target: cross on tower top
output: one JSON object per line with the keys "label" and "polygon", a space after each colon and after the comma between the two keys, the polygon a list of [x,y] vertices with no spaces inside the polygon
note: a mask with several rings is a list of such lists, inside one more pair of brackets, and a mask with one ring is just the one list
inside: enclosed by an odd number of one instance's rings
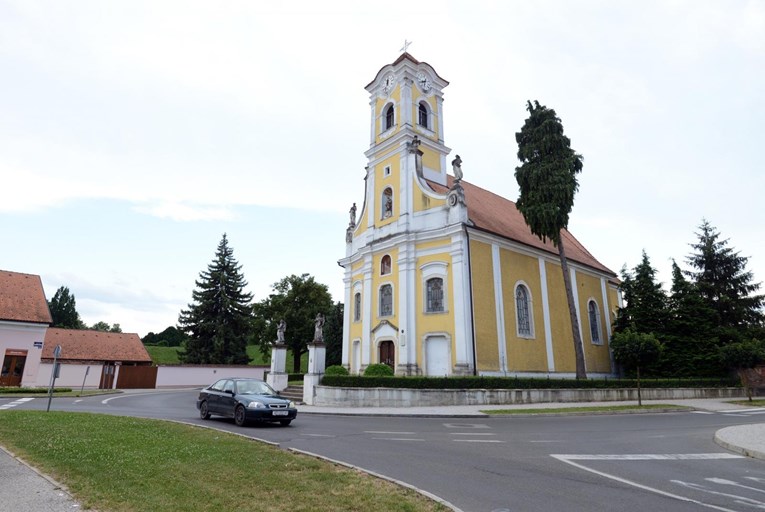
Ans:
{"label": "cross on tower top", "polygon": [[405,40],[404,44],[400,50],[402,52],[407,52],[407,50],[408,46],[412,44],[412,42],[405,39]]}

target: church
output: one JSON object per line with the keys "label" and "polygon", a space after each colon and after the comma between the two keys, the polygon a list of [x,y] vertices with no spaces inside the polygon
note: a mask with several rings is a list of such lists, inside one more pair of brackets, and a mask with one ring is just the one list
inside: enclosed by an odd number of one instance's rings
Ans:
{"label": "church", "polygon": [[[354,202],[346,235],[346,254],[338,263],[344,268],[345,303],[342,363],[353,374],[361,374],[370,363],[390,364],[396,375],[457,376],[575,376],[575,360],[570,317],[557,249],[533,235],[513,202],[463,180],[460,156],[451,157],[443,137],[445,120],[443,91],[449,84],[433,67],[405,52],[391,64],[384,66],[366,88],[370,95],[370,146],[365,154],[367,158],[364,201],[358,212]],[[611,327],[620,299],[616,274],[603,265],[567,231],[562,234],[566,248],[588,376],[610,375],[614,368],[609,346]]]}

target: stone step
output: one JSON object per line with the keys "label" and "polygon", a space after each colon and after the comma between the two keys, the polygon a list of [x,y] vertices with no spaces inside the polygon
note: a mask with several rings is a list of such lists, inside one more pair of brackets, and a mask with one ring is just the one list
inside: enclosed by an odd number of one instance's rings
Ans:
{"label": "stone step", "polygon": [[288,387],[280,392],[280,396],[287,398],[299,403],[302,403],[303,399],[303,385],[297,386],[293,385]]}

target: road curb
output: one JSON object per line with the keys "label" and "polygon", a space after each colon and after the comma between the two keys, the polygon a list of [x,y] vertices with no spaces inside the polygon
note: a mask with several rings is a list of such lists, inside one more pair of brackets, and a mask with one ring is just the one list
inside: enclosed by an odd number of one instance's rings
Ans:
{"label": "road curb", "polygon": [[743,425],[726,427],[717,431],[714,436],[715,443],[724,448],[733,452],[752,458],[765,460],[765,452],[754,448],[747,448],[730,440],[730,436],[747,436],[747,430],[757,430],[761,433],[763,429],[763,425],[759,424],[754,424],[750,425]]}
{"label": "road curb", "polygon": [[[72,494],[67,486],[59,482],[30,464],[25,460],[6,448],[2,445],[0,445],[0,450],[8,455],[12,458],[32,471],[38,476],[42,478],[54,486],[55,490],[60,491],[66,495],[71,500],[79,505],[81,505],[80,501],[74,496]],[[94,512],[98,512],[94,509],[89,509]]]}
{"label": "road curb", "polygon": [[465,512],[453,504],[434,494],[419,488],[400,480],[395,479],[379,473],[374,472],[358,466],[337,460],[314,453],[294,448],[287,448],[287,451],[315,458],[364,473],[379,479],[387,481],[399,486],[416,492],[446,507],[455,512]]}

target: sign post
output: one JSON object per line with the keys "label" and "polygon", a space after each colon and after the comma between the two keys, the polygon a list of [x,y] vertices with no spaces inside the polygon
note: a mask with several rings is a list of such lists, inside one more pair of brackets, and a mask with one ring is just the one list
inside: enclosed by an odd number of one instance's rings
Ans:
{"label": "sign post", "polygon": [[84,387],[86,379],[89,373],[90,366],[87,366],[86,369],[82,384],[80,396],[82,396],[84,391]]}
{"label": "sign post", "polygon": [[59,367],[60,363],[56,362],[61,355],[61,346],[57,345],[54,350],[54,359],[53,366],[50,383],[48,394],[48,401],[47,405],[46,412],[49,412],[52,398],[52,394],[55,382],[55,380],[59,375],[60,369]]}

